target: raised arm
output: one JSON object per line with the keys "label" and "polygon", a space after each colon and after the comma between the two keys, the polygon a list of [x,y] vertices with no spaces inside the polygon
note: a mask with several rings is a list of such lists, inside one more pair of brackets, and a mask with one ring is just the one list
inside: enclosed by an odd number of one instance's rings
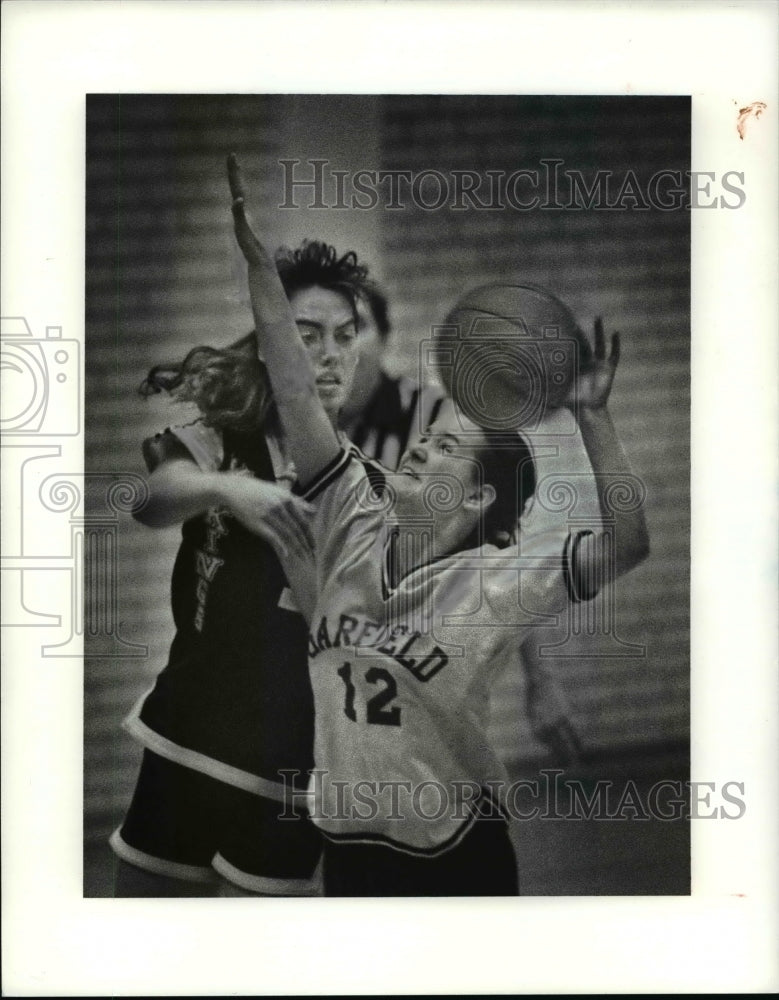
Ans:
{"label": "raised arm", "polygon": [[613,559],[605,552],[602,535],[586,538],[579,550],[580,570],[592,581],[607,583],[614,577],[626,572],[643,560],[649,554],[649,538],[642,503],[621,502],[624,496],[631,493],[635,478],[614,427],[607,405],[619,359],[620,347],[619,334],[613,334],[608,355],[601,318],[595,321],[595,350],[572,390],[568,405],[572,407],[577,404],[579,429],[593,469],[601,510],[605,520],[614,523],[614,552]]}
{"label": "raised arm", "polygon": [[247,262],[249,290],[260,355],[266,364],[287,447],[297,469],[299,481],[304,485],[313,479],[335,456],[339,449],[339,442],[317,393],[313,369],[272,258],[254,234],[245,214],[245,190],[240,168],[234,153],[228,157],[228,173],[236,238]]}

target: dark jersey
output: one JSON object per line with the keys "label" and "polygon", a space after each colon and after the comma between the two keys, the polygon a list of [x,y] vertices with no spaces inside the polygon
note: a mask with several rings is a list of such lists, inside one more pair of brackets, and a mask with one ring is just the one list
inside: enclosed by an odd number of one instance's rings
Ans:
{"label": "dark jersey", "polygon": [[[291,598],[285,574],[271,545],[242,526],[226,509],[213,508],[183,524],[182,541],[174,566],[171,594],[176,631],[167,664],[152,689],[126,722],[127,728],[149,748],[162,755],[247,790],[281,799],[285,791],[280,768],[300,771],[296,784],[305,788],[306,772],[312,767],[313,701],[307,667],[306,625]],[[279,476],[263,435],[217,434],[198,424],[169,430],[146,444],[145,453],[180,454],[182,444],[203,469],[240,470],[271,482]]]}

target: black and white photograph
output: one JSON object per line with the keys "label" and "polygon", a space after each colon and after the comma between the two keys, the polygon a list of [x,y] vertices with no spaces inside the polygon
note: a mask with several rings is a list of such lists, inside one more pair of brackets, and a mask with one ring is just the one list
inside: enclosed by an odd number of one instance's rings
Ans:
{"label": "black and white photograph", "polygon": [[[690,892],[689,757],[690,200],[704,197],[690,171],[690,98],[403,95],[95,95],[87,98],[85,472],[124,503],[111,554],[95,572],[115,576],[96,591],[117,600],[85,629],[85,894],[206,895],[239,890],[267,895],[682,895]],[[227,162],[234,154],[256,236],[274,259],[312,363],[295,356],[276,375],[255,330],[258,316],[234,230]],[[340,448],[377,491],[362,565],[335,559],[358,551],[365,508],[358,476],[327,516],[329,496],[315,485]],[[274,395],[275,379],[300,378],[292,405],[302,405],[310,366],[336,451],[314,447],[316,416],[288,417]],[[707,199],[743,200],[737,177],[722,177]],[[738,788],[725,789],[722,808],[740,809]],[[402,503],[407,480],[419,495],[418,510]],[[296,574],[321,590],[310,596],[296,591]],[[87,502],[109,505],[113,496],[94,490]],[[300,425],[304,454],[288,439]],[[248,491],[249,474],[272,485]],[[313,548],[335,551],[320,567]]]}
{"label": "black and white photograph", "polygon": [[456,3],[63,3],[4,4],[2,365],[4,993],[9,995],[270,994],[768,991],[775,985],[776,683],[776,236],[776,65],[769,55],[770,5]]}

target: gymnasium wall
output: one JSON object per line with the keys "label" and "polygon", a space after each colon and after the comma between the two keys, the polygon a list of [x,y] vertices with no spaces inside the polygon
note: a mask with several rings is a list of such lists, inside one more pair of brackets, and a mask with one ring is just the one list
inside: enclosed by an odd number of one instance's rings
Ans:
{"label": "gymnasium wall", "polygon": [[[135,392],[150,365],[181,357],[194,343],[226,344],[250,329],[250,317],[233,242],[224,168],[224,155],[235,149],[245,166],[255,224],[273,246],[314,235],[364,254],[389,289],[395,327],[389,362],[393,371],[417,372],[418,345],[466,286],[519,276],[549,286],[568,302],[587,329],[600,312],[609,328],[623,331],[623,356],[611,406],[634,471],[645,483],[653,555],[619,584],[615,597],[620,641],[646,650],[646,656],[620,655],[585,635],[575,657],[554,661],[587,750],[606,753],[683,744],[688,737],[689,433],[689,214],[681,211],[429,211],[409,203],[401,210],[310,209],[302,191],[299,210],[285,210],[281,158],[327,158],[332,169],[492,170],[509,172],[554,157],[589,176],[598,169],[635,172],[644,181],[659,169],[685,169],[689,163],[689,101],[681,99],[578,99],[482,97],[121,96],[95,95],[87,103],[86,328],[86,468],[91,472],[142,476],[141,439],[186,414],[159,397],[144,401]],[[140,749],[119,729],[121,719],[163,666],[172,633],[168,583],[178,541],[178,528],[152,531],[123,516],[116,539],[116,613],[119,641],[110,653],[88,634],[85,668],[85,818],[87,838],[103,837],[119,819],[132,791]],[[525,721],[522,676],[503,680],[496,698],[494,737],[506,757],[521,763],[544,754]]]}
{"label": "gymnasium wall", "polygon": [[[150,366],[181,358],[195,344],[225,345],[251,330],[251,315],[242,293],[239,263],[234,244],[225,169],[226,154],[233,149],[241,158],[253,197],[253,218],[260,229],[268,228],[267,206],[274,204],[273,168],[278,158],[282,101],[259,98],[95,95],[87,100],[86,221],[86,469],[123,476],[145,474],[140,448],[143,439],[170,424],[190,419],[190,411],[157,397],[144,401],[136,392]],[[120,721],[164,665],[171,639],[170,578],[180,534],[179,528],[150,530],[123,515],[116,544],[117,631],[126,648],[105,657],[87,629],[85,672],[85,825],[87,837],[103,837],[121,817],[132,791],[140,755],[139,746],[120,729]],[[91,514],[99,517],[99,497]]]}
{"label": "gymnasium wall", "polygon": [[[395,363],[407,365],[421,333],[427,336],[465,289],[486,282],[522,279],[548,287],[568,303],[586,331],[600,314],[608,329],[621,331],[622,355],[610,407],[635,473],[644,481],[652,552],[648,562],[617,582],[609,597],[616,604],[618,637],[625,643],[646,648],[646,656],[620,656],[618,646],[582,635],[577,657],[557,659],[552,666],[564,686],[586,749],[594,751],[685,743],[689,734],[689,550],[690,211],[664,211],[651,206],[632,211],[540,208],[527,211],[483,209],[425,210],[408,197],[405,210],[383,212],[383,262],[398,334]],[[650,178],[659,171],[690,169],[690,102],[687,98],[433,97],[388,96],[382,99],[382,165],[386,170],[438,171],[447,181],[454,201],[453,171],[475,171],[486,179],[477,195],[481,204],[490,204],[489,171],[510,175],[521,168],[538,171],[541,204],[546,200],[544,160],[561,160],[559,193],[548,201],[570,204],[562,171],[580,171],[589,186],[598,171],[612,171],[608,201],[615,202],[628,171],[633,171],[644,200]],[[540,752],[522,715],[522,674],[495,698],[495,738],[507,758]],[[431,178],[416,200],[435,205],[440,183]],[[531,202],[532,180],[518,184],[515,201]]]}

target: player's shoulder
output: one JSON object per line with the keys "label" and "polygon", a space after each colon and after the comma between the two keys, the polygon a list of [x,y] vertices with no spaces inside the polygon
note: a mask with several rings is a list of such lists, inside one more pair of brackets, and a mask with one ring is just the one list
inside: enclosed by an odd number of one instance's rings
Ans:
{"label": "player's shoulder", "polygon": [[367,477],[362,463],[350,442],[343,442],[338,451],[329,462],[306,483],[297,483],[293,491],[309,502],[317,500],[324,495],[332,496],[335,489],[339,490],[345,486],[352,489],[360,480]]}
{"label": "player's shoulder", "polygon": [[486,601],[492,606],[505,602],[507,595],[516,593],[517,575],[519,564],[516,546],[500,547],[490,544],[484,544],[475,552],[480,579],[480,587]]}
{"label": "player's shoulder", "polygon": [[575,549],[581,533],[555,529],[525,536],[521,532],[516,543],[503,547],[488,544],[461,554],[458,561],[460,568],[469,568],[479,573],[482,592],[488,600],[502,602],[507,593],[515,591],[518,574],[527,574],[527,582],[542,586],[555,583],[557,577],[562,581],[570,572],[571,554]]}
{"label": "player's shoulder", "polygon": [[566,527],[553,527],[535,531],[519,531],[516,545],[514,549],[519,557],[536,558],[547,556],[561,556],[571,536],[571,531]]}
{"label": "player's shoulder", "polygon": [[142,451],[149,473],[166,461],[182,458],[188,458],[194,461],[202,470],[213,471],[220,467],[224,458],[224,447],[223,436],[219,430],[204,423],[202,419],[197,419],[189,423],[169,426],[165,430],[147,438],[142,443]]}
{"label": "player's shoulder", "polygon": [[507,581],[512,578],[516,579],[517,565],[516,549],[502,549],[488,542],[478,547],[464,550],[452,554],[431,564],[433,573],[440,576],[457,589],[470,585],[471,578],[478,579],[478,585],[483,593],[489,595],[499,595],[506,587]]}
{"label": "player's shoulder", "polygon": [[384,495],[388,478],[392,474],[391,470],[376,459],[368,455],[352,442],[348,440],[345,444],[345,449],[351,457],[362,469],[370,484],[378,495]]}

